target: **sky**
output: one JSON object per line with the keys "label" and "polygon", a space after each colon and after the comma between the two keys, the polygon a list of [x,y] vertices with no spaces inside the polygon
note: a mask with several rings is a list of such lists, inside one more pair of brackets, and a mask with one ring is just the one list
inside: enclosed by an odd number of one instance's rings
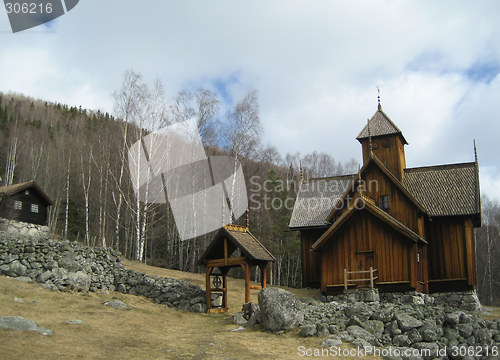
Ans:
{"label": "sky", "polygon": [[113,113],[113,92],[119,88],[125,70],[133,69],[151,83],[157,78],[163,82],[167,95],[172,97],[180,91],[204,87],[217,92],[228,106],[238,101],[251,88],[258,90],[261,122],[264,130],[264,143],[275,146],[281,154],[292,153],[327,152],[340,161],[361,160],[361,148],[355,138],[377,108],[377,86],[380,90],[382,108],[402,131],[409,144],[406,148],[407,167],[413,167],[474,161],[473,140],[477,143],[482,195],[500,201],[499,135],[500,69],[500,1],[414,1],[254,0],[250,1],[166,0],[84,0],[64,15],[46,24],[17,33],[12,32],[5,9],[0,8],[0,91],[21,93],[28,96]]}

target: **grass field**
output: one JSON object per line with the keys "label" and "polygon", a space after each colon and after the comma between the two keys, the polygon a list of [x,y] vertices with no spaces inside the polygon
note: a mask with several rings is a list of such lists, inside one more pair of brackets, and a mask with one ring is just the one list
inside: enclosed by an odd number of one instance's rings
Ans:
{"label": "grass field", "polygon": [[[320,349],[323,338],[302,338],[297,335],[297,330],[281,335],[272,334],[263,330],[261,326],[234,332],[237,327],[232,321],[231,314],[240,310],[244,299],[244,281],[236,279],[229,279],[229,313],[209,314],[197,314],[166,308],[145,298],[117,293],[88,293],[54,292],[43,289],[39,284],[26,284],[0,275],[0,316],[20,316],[33,320],[54,332],[52,336],[44,336],[37,333],[23,332],[0,329],[0,359],[175,359],[218,359],[222,360],[237,359],[300,359],[297,348],[301,346],[312,349]],[[153,275],[184,279],[204,287],[204,276],[148,266],[133,262],[126,262],[127,268]],[[112,299],[122,300],[130,306],[130,310],[118,310],[102,305]],[[292,290],[299,296],[314,297],[318,295],[316,290]],[[83,325],[65,325],[65,321],[73,319],[83,320]],[[257,291],[252,291],[252,301],[256,301]],[[14,301],[15,297],[23,299],[24,303]]]}

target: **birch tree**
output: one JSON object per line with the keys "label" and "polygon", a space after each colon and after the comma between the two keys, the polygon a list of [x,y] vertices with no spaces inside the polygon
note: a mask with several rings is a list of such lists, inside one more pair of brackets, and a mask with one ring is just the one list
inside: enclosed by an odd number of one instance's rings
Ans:
{"label": "birch tree", "polygon": [[122,208],[124,201],[124,197],[125,189],[123,188],[124,176],[126,172],[129,141],[129,124],[133,122],[139,112],[140,103],[139,99],[143,90],[143,86],[140,82],[140,75],[139,75],[130,70],[125,72],[122,84],[119,90],[114,93],[115,102],[114,109],[116,116],[122,120],[122,140],[121,148],[119,153],[120,157],[120,163],[118,175],[113,177],[116,182],[112,196],[116,206],[113,246],[114,250],[119,250],[120,244],[120,229],[122,218]]}
{"label": "birch tree", "polygon": [[88,157],[86,160],[83,151],[80,154],[81,177],[81,181],[83,192],[85,208],[85,228],[84,241],[86,245],[90,245],[90,216],[89,212],[90,204],[90,192],[92,180],[92,147],[89,147],[86,153]]}

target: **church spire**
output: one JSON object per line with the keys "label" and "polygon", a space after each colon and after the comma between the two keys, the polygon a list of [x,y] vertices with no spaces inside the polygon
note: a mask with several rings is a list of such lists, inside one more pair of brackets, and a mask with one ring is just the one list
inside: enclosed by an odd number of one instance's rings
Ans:
{"label": "church spire", "polygon": [[476,143],[475,138],[473,141],[474,147],[474,152],[476,166],[478,163],[478,158],[477,154]]}
{"label": "church spire", "polygon": [[377,98],[378,102],[378,110],[382,110],[380,98],[380,90],[378,84],[377,86],[377,90],[378,94]]}

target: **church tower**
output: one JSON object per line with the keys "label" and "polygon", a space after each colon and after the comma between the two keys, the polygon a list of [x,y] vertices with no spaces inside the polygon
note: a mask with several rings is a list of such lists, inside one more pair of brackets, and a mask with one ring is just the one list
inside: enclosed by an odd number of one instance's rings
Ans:
{"label": "church tower", "polygon": [[379,99],[378,108],[376,112],[356,138],[362,144],[363,162],[364,164],[370,159],[370,150],[387,168],[399,181],[403,181],[404,170],[406,166],[404,149],[404,145],[408,144],[401,131],[390,119],[383,111]]}

